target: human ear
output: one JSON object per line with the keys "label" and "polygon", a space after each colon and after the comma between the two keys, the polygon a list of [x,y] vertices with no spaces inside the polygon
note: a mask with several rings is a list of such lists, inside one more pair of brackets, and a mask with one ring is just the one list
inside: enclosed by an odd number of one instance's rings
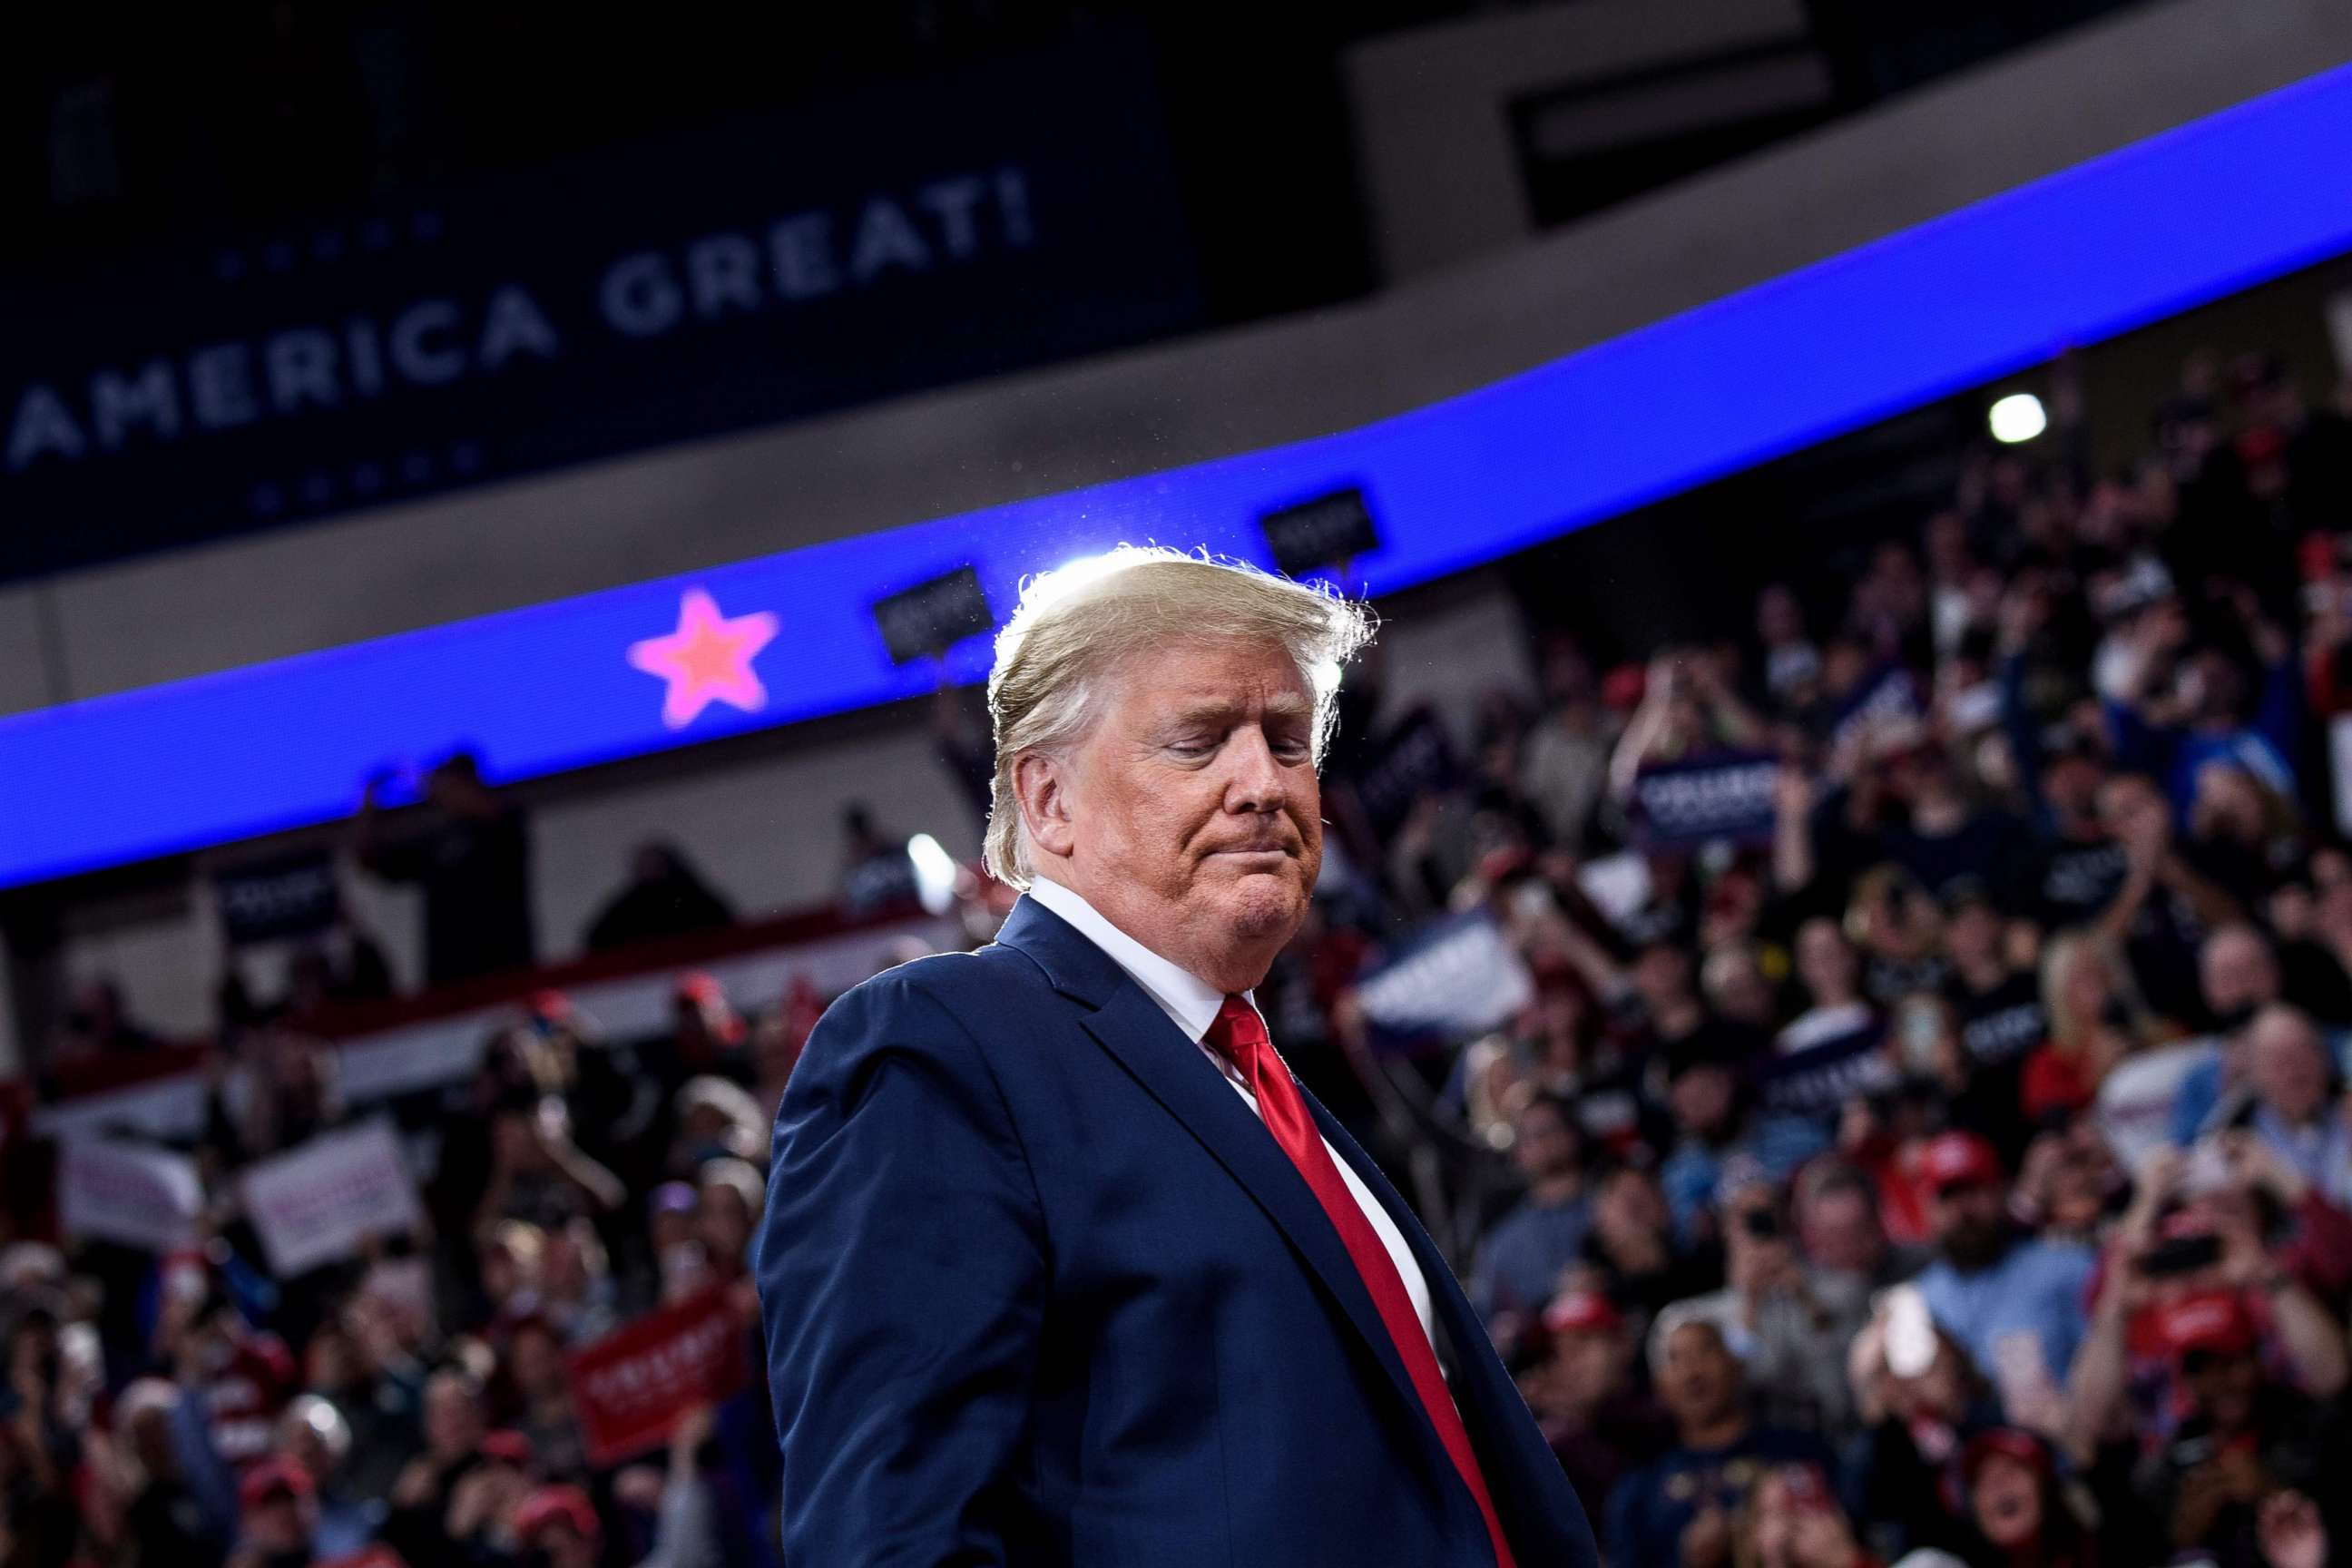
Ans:
{"label": "human ear", "polygon": [[1062,761],[1042,752],[1030,752],[1014,759],[1013,782],[1028,842],[1034,851],[1058,858],[1066,858],[1073,853],[1075,839],[1066,766]]}

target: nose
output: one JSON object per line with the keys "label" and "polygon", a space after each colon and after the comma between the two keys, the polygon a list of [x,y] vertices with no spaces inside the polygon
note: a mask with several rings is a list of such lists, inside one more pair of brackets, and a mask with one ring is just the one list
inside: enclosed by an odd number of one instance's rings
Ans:
{"label": "nose", "polygon": [[1283,768],[1274,757],[1263,730],[1255,726],[1246,726],[1234,732],[1226,749],[1230,770],[1226,776],[1225,809],[1236,813],[1262,813],[1278,810],[1288,789]]}

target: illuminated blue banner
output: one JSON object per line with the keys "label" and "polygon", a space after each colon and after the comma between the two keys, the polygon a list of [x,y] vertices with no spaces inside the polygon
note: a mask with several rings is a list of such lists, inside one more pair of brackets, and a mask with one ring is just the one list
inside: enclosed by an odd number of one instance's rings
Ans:
{"label": "illuminated blue banner", "polygon": [[[474,746],[492,780],[512,781],[922,693],[933,679],[921,665],[896,666],[867,611],[877,600],[970,563],[992,605],[1013,605],[1021,575],[1126,541],[1156,541],[1265,561],[1261,512],[1354,486],[1380,523],[1379,547],[1352,564],[1369,591],[1381,594],[1478,563],[2352,248],[2352,184],[2342,174],[2352,134],[2352,68],[2327,74],[1474,394],[1339,436],[822,545],[749,563],[0,721],[0,882],[24,882],[331,819],[354,809],[363,780],[385,764]],[[950,650],[952,674],[980,679],[989,650],[977,636]]]}

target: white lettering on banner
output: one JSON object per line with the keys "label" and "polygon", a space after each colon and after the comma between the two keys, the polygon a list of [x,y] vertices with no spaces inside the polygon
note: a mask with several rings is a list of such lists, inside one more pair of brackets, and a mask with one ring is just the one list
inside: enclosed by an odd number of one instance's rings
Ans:
{"label": "white lettering on banner", "polygon": [[91,381],[92,418],[101,445],[110,449],[121,446],[131,426],[142,420],[152,424],[156,434],[165,439],[176,435],[179,426],[178,404],[169,362],[158,359],[143,366],[132,381],[111,370],[100,371]]}
{"label": "white lettering on banner", "polygon": [[919,201],[938,216],[949,256],[962,258],[977,251],[979,241],[975,212],[985,193],[982,181],[969,177],[930,184],[919,193]]}
{"label": "white lettering on banner", "polygon": [[208,428],[222,428],[250,423],[258,416],[248,378],[247,346],[233,342],[197,352],[189,357],[186,373],[192,409],[198,423]]}
{"label": "white lettering on banner", "polygon": [[494,291],[487,305],[479,351],[480,368],[494,371],[516,352],[527,352],[547,358],[554,358],[559,347],[556,333],[526,290],[511,285]]}
{"label": "white lettering on banner", "polygon": [[1636,781],[1641,805],[1653,825],[1660,830],[1677,833],[1705,831],[1721,824],[1743,822],[1759,814],[1770,815],[1779,766],[1773,760],[1715,768],[1696,767],[1686,772],[1659,773]]}
{"label": "white lettering on banner", "polygon": [[902,209],[885,197],[869,202],[862,217],[850,267],[853,279],[862,282],[892,264],[920,271],[929,266],[929,249]]}
{"label": "white lettering on banner", "polygon": [[723,233],[695,243],[687,249],[688,271],[696,313],[707,320],[720,314],[730,305],[744,310],[757,310],[761,306],[757,277],[760,260],[758,247],[749,237]]}
{"label": "white lettering on banner", "polygon": [[682,310],[683,297],[668,272],[667,262],[660,254],[648,252],[623,258],[608,269],[600,290],[600,308],[606,322],[621,333],[635,337],[651,336],[666,331],[677,322]]}
{"label": "white lettering on banner", "polygon": [[1016,247],[1024,247],[1033,241],[1034,234],[1030,220],[1025,177],[1019,169],[1008,167],[998,172],[995,182],[1000,207],[1003,212],[1006,244]]}
{"label": "white lettering on banner", "polygon": [[[520,361],[559,361],[564,345],[541,298],[521,283],[494,286],[478,306],[447,297],[412,300],[380,316],[352,316],[340,331],[315,323],[90,371],[86,379],[28,380],[15,393],[5,471],[16,474],[42,463],[78,463],[121,448],[134,434],[163,443],[319,409],[346,409],[398,384],[432,388],[500,371]],[[675,252],[653,248],[618,256],[600,273],[593,300],[578,301],[606,330],[625,338],[654,338],[686,325],[835,295],[847,288],[929,273],[1035,242],[1027,184],[1018,167],[938,179],[903,195],[877,194],[835,210],[790,214],[764,228],[703,235]]]}
{"label": "white lettering on banner", "polygon": [[688,1377],[698,1375],[719,1357],[736,1329],[724,1318],[713,1318],[640,1354],[592,1372],[583,1381],[583,1389],[600,1404],[617,1406],[635,1403],[653,1394],[666,1393]]}
{"label": "white lettering on banner", "polygon": [[351,353],[352,385],[363,395],[372,396],[381,392],[384,385],[381,356],[373,321],[364,317],[352,319],[347,325],[347,345]]}
{"label": "white lettering on banner", "polygon": [[394,321],[387,343],[392,363],[407,379],[425,385],[454,380],[464,373],[463,353],[451,346],[435,350],[426,345],[425,334],[453,331],[459,317],[456,304],[446,300],[425,300],[412,306]]}
{"label": "white lettering on banner", "polygon": [[274,876],[224,879],[215,885],[224,917],[233,925],[263,926],[298,910],[308,910],[333,894],[336,885],[333,867],[324,862]]}
{"label": "white lettering on banner", "polygon": [[335,379],[336,343],[327,332],[305,328],[282,333],[268,341],[265,351],[265,374],[273,407],[280,414],[293,412],[306,400],[331,407],[341,400]]}
{"label": "white lettering on banner", "polygon": [[787,300],[810,299],[831,293],[840,287],[840,279],[834,264],[830,216],[823,213],[810,213],[778,222],[770,229],[769,239],[772,264],[778,292]]}
{"label": "white lettering on banner", "polygon": [[46,450],[68,459],[79,458],[84,451],[84,437],[63,400],[51,387],[37,383],[27,387],[19,400],[8,447],[8,468],[13,471],[25,468]]}

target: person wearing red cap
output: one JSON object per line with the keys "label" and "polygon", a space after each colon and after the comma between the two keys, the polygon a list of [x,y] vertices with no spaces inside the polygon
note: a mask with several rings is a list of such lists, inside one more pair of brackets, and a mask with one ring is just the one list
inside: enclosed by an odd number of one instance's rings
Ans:
{"label": "person wearing red cap", "polygon": [[541,1555],[549,1568],[596,1568],[602,1545],[603,1528],[589,1497],[576,1486],[563,1485],[543,1488],[529,1495],[517,1508],[512,1521],[513,1535],[520,1551]]}
{"label": "person wearing red cap", "polygon": [[531,1492],[539,1472],[531,1442],[521,1432],[509,1429],[487,1433],[478,1447],[476,1464],[459,1478],[452,1491],[444,1522],[450,1544],[476,1559],[499,1556],[516,1537],[516,1511]]}
{"label": "person wearing red cap", "polygon": [[2224,1568],[2262,1564],[2261,1504],[2284,1489],[2296,1489],[2319,1500],[2322,1524],[2336,1540],[2347,1539],[2341,1481],[2352,1462],[2340,1415],[2268,1375],[2261,1352],[2263,1338],[2255,1308],[2242,1291],[2201,1289],[2158,1302],[2149,1313],[2150,1332],[2175,1366],[2184,1415],[2168,1446],[2141,1468],[2137,1488],[2143,1516],[2168,1551],[2207,1552]]}
{"label": "person wearing red cap", "polygon": [[1607,1295],[1588,1285],[1577,1285],[1554,1297],[1539,1319],[1535,1352],[1541,1358],[1525,1380],[1530,1405],[1580,1497],[1602,1500],[1625,1475],[1664,1451],[1673,1435],[1666,1417],[1655,1398],[1634,1385],[1633,1337],[1625,1315]]}
{"label": "person wearing red cap", "polygon": [[2053,1453],[2044,1440],[2030,1431],[2010,1426],[1979,1433],[1963,1449],[1957,1474],[1962,1519],[1970,1538],[1962,1554],[1970,1562],[1996,1562],[2017,1568],[2090,1568],[2094,1561],[2092,1538],[2064,1496]]}
{"label": "person wearing red cap", "polygon": [[1927,1142],[1917,1157],[1920,1185],[1927,1191],[1931,1237],[1938,1255],[1916,1279],[1936,1321],[1959,1341],[1981,1373],[1995,1377],[2013,1420],[2041,1414],[2014,1407],[2022,1400],[2053,1400],[2062,1389],[2087,1326],[2085,1298],[2096,1255],[2081,1244],[2035,1238],[2018,1233],[2007,1215],[2007,1185],[1999,1157],[1989,1142],[1974,1132],[1951,1130]]}
{"label": "person wearing red cap", "polygon": [[238,1489],[240,1536],[238,1545],[228,1559],[228,1568],[308,1568],[313,1558],[313,1531],[316,1520],[313,1485],[308,1473],[289,1458],[272,1457],[255,1465],[243,1475]]}

